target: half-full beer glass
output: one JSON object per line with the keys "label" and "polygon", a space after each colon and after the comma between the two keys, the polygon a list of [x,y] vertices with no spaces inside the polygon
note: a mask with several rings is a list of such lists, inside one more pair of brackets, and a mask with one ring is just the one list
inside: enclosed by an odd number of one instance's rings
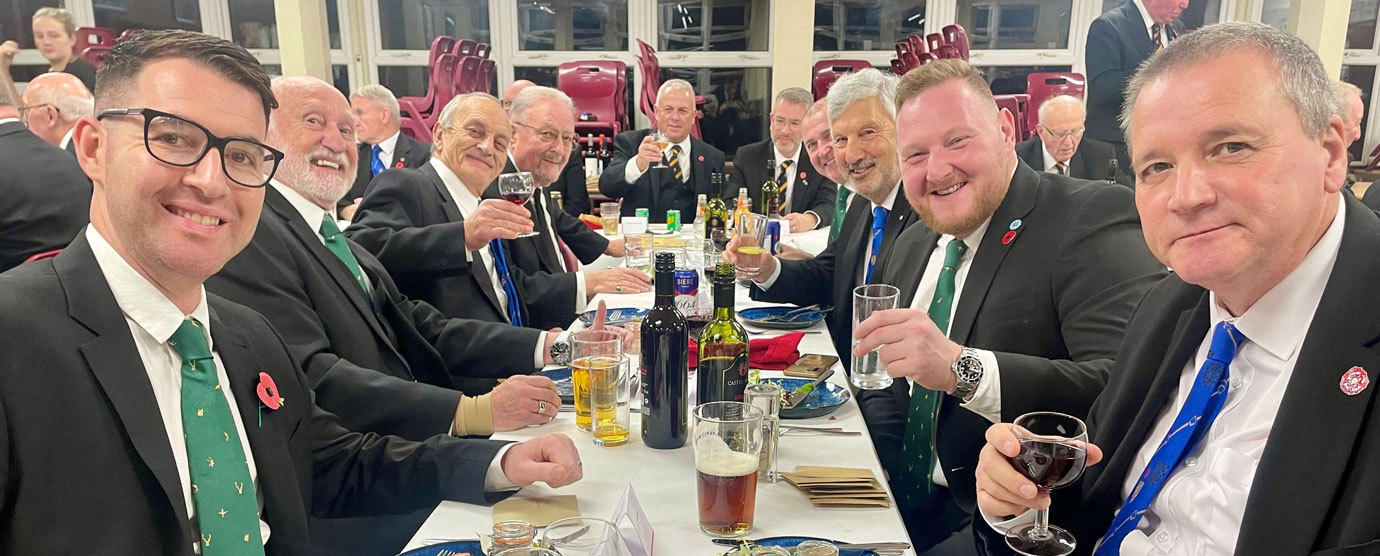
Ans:
{"label": "half-full beer glass", "polygon": [[597,374],[604,376],[618,372],[623,360],[621,338],[617,333],[609,330],[593,330],[585,329],[571,334],[571,366],[577,427],[582,430],[593,432],[591,389],[593,385],[592,377]]}
{"label": "half-full beer glass", "polygon": [[739,537],[748,533],[753,525],[759,458],[763,437],[762,425],[763,411],[743,402],[722,401],[703,404],[695,407],[693,435],[696,465],[699,520],[701,530],[713,537]]}

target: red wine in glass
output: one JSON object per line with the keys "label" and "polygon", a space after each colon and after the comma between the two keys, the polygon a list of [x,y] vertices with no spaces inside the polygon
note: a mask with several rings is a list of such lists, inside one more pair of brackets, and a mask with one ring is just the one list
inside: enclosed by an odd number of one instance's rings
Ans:
{"label": "red wine in glass", "polygon": [[[532,174],[528,172],[502,173],[498,178],[498,187],[500,195],[507,201],[523,206],[533,195],[536,190]],[[535,231],[517,235],[519,237],[532,237],[540,234]],[[530,210],[539,210],[534,207]]]}
{"label": "red wine in glass", "polygon": [[1086,464],[1086,449],[1081,445],[1057,441],[1033,439],[1020,440],[1021,453],[1017,456],[1009,459],[1018,471],[1035,483],[1038,488],[1051,489],[1065,486],[1078,478]]}
{"label": "red wine in glass", "polygon": [[[1047,494],[1050,489],[1063,487],[1077,480],[1086,466],[1087,429],[1082,421],[1069,415],[1051,412],[1034,412],[1018,417],[1011,428],[1019,440],[1021,451],[1017,456],[1008,458],[1014,468],[1034,483],[1042,494]],[[1015,552],[1028,556],[1064,556],[1072,553],[1077,544],[1073,535],[1061,528],[1049,525],[1048,510],[1037,510],[1035,523],[1011,528],[1006,534],[1006,542]]]}
{"label": "red wine in glass", "polygon": [[513,192],[511,191],[502,193],[502,198],[508,201],[520,205],[524,205],[532,196],[532,191],[522,192]]}

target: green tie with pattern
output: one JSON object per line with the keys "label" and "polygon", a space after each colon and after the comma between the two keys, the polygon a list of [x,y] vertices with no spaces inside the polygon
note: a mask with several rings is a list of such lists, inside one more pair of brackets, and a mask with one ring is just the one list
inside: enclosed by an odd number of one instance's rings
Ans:
{"label": "green tie with pattern", "polygon": [[[897,481],[897,497],[908,502],[906,507],[914,507],[933,491],[932,477],[935,460],[935,426],[941,393],[914,384],[902,445],[902,461],[906,468]],[[955,294],[955,278],[957,269],[967,249],[966,244],[958,239],[953,239],[946,246],[944,261],[928,313],[940,331],[947,335],[948,331],[953,298]]]}
{"label": "green tie with pattern", "polygon": [[852,192],[848,189],[841,185],[837,185],[837,190],[833,222],[831,224],[828,240],[831,244],[836,239],[840,232],[843,221],[846,215],[848,204],[848,200]]}
{"label": "green tie with pattern", "polygon": [[223,392],[204,330],[196,320],[187,318],[167,342],[182,358],[181,408],[192,495],[200,532],[201,552],[202,556],[243,556],[264,554],[256,496],[247,461],[227,399]]}
{"label": "green tie with pattern", "polygon": [[344,263],[364,291],[368,292],[367,280],[356,258],[350,250],[346,240],[343,236],[336,223],[330,214],[325,214],[318,232],[324,237],[325,245],[334,255]]}

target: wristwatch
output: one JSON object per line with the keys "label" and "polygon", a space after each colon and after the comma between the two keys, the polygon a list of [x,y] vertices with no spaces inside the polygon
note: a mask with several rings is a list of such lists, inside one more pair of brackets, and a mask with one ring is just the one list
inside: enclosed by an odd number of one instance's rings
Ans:
{"label": "wristwatch", "polygon": [[570,330],[567,329],[562,331],[553,342],[549,350],[550,355],[555,364],[565,366],[569,365],[571,361],[571,347],[569,342]]}
{"label": "wristwatch", "polygon": [[952,364],[951,369],[957,378],[956,385],[953,395],[964,401],[968,401],[976,390],[984,374],[982,363],[975,350],[968,347],[963,347],[959,358]]}

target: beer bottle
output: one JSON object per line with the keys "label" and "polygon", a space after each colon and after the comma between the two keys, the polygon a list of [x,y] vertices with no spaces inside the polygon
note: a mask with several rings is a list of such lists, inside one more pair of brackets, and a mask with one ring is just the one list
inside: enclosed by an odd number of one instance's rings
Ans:
{"label": "beer bottle", "polygon": [[768,159],[767,164],[767,180],[762,184],[761,202],[759,206],[763,212],[769,219],[773,219],[779,216],[781,204],[780,191],[781,184],[777,183],[773,172],[774,168],[773,160]]}
{"label": "beer bottle", "polygon": [[713,282],[714,292],[714,317],[703,329],[698,339],[697,394],[698,404],[716,401],[743,401],[748,377],[748,347],[749,337],[745,329],[736,320],[734,302],[736,282],[734,264],[722,262],[717,266]]}
{"label": "beer bottle", "polygon": [[727,206],[722,197],[723,193],[724,177],[722,173],[711,173],[712,194],[708,198],[706,206],[707,222],[705,239],[714,240],[717,249],[721,251],[725,248],[728,242],[727,226],[729,217]]}
{"label": "beer bottle", "polygon": [[688,329],[685,318],[675,305],[675,253],[662,251],[656,254],[655,269],[656,276],[654,305],[644,319],[641,328],[641,364],[639,369],[641,385],[642,439],[647,446],[657,449],[675,449],[684,445],[687,438],[688,405]]}

